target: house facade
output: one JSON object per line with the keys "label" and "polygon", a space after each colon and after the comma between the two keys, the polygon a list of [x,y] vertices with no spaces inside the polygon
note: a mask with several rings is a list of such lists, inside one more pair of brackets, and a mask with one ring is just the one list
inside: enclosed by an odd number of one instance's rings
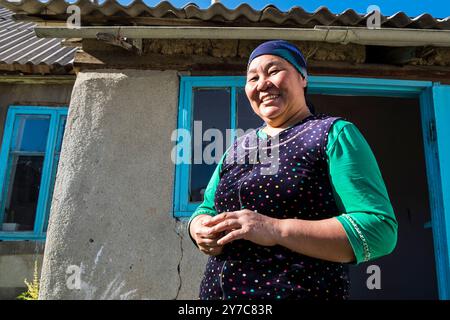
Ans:
{"label": "house facade", "polygon": [[35,23],[28,21],[17,21],[12,18],[13,12],[0,6],[0,135],[1,147],[0,174],[1,178],[0,249],[0,299],[13,299],[26,290],[24,280],[32,281],[35,261],[40,271],[45,243],[45,239],[55,174],[58,161],[62,134],[75,76],[73,69],[73,59],[76,48],[63,47],[60,39],[43,39],[37,38],[34,31]]}
{"label": "house facade", "polygon": [[[45,237],[45,250],[41,278],[40,299],[196,299],[206,259],[194,246],[186,231],[187,220],[202,199],[206,184],[216,165],[204,159],[215,141],[214,158],[218,159],[229,141],[208,135],[208,129],[215,129],[224,134],[262,125],[252,113],[244,92],[246,63],[250,52],[261,42],[272,39],[287,39],[298,45],[308,60],[308,94],[317,111],[344,117],[357,125],[369,142],[379,163],[399,224],[399,239],[396,250],[389,256],[357,266],[349,265],[352,285],[351,298],[359,299],[448,299],[450,295],[450,154],[448,125],[450,121],[450,21],[425,15],[411,18],[402,13],[389,17],[380,16],[380,25],[373,26],[370,14],[363,16],[349,10],[335,15],[324,8],[310,14],[298,7],[283,13],[272,5],[257,11],[244,4],[232,10],[216,3],[205,10],[191,4],[179,9],[166,2],[150,8],[139,0],[126,7],[109,0],[100,6],[83,0],[76,3],[76,10],[61,0],[44,3],[32,0],[15,3],[0,0],[1,5],[16,13],[16,19],[38,23],[35,33],[41,39],[63,39],[66,46],[78,47],[72,64],[76,74],[69,102],[65,93],[47,114],[38,113],[30,132],[50,132],[53,154],[41,160],[48,173],[45,198],[38,197],[36,206],[49,214],[36,213],[34,223],[42,227],[37,238],[24,238],[26,219],[16,210],[12,219],[8,174],[12,172],[7,162],[23,150],[16,150],[18,103],[2,102],[4,116],[2,154],[3,185],[1,202],[4,219],[0,245],[22,245],[25,240],[33,246]],[[372,270],[380,270],[382,288],[370,288],[368,281]],[[42,152],[43,140],[33,139],[28,145]],[[78,12],[81,28],[66,25]],[[189,148],[180,148],[183,141],[188,142]],[[40,121],[47,118],[49,130]]]}

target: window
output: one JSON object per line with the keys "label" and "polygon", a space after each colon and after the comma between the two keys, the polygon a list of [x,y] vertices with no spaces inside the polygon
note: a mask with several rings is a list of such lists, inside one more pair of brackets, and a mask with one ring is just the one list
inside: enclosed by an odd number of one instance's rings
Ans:
{"label": "window", "polygon": [[46,107],[12,106],[8,110],[0,153],[0,240],[44,240],[47,229],[51,202],[64,129],[67,115],[67,107]]}
{"label": "window", "polygon": [[[203,200],[203,193],[215,168],[223,153],[229,145],[236,128],[244,130],[261,126],[263,122],[253,112],[244,92],[245,77],[182,77],[179,114],[179,129],[184,129],[190,133],[191,148],[187,163],[181,163],[177,165],[175,195],[175,216],[181,217],[190,215]],[[220,131],[221,139],[214,134],[208,135],[208,129],[216,129]],[[205,157],[209,150],[216,161],[212,164]],[[213,144],[222,146],[219,148],[210,148]],[[177,143],[182,142],[180,138]]]}

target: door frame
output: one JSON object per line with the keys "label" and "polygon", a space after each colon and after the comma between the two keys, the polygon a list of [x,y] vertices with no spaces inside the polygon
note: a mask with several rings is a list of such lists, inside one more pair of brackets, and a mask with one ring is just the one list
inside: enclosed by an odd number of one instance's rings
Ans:
{"label": "door frame", "polygon": [[442,85],[437,82],[366,78],[317,76],[309,78],[308,93],[313,94],[321,94],[363,96],[373,96],[411,98],[419,99],[423,139],[424,153],[425,157],[431,217],[431,225],[433,237],[439,300],[450,300],[450,193],[450,105],[450,86]]}

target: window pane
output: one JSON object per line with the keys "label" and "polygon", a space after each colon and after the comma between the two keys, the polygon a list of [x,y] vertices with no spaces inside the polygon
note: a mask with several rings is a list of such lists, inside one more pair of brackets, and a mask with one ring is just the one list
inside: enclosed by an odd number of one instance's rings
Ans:
{"label": "window pane", "polygon": [[260,127],[265,122],[255,114],[248,100],[244,88],[237,88],[237,128],[241,129],[245,131],[248,129],[252,128],[254,129]]}
{"label": "window pane", "polygon": [[[216,166],[217,161],[212,164],[205,163],[204,155],[220,159],[225,150],[226,136],[226,129],[230,128],[230,88],[196,88],[193,92],[193,117],[194,121],[201,121],[201,132],[194,131],[200,127],[193,124],[192,137],[192,158],[189,202],[199,202],[203,200],[203,193]],[[221,132],[222,139],[215,140],[218,135],[212,134],[211,141],[203,141],[203,135],[205,131],[212,128],[217,129]],[[203,152],[207,146],[209,146],[205,153]],[[198,139],[194,138],[196,134]],[[218,146],[217,150],[214,146]]]}
{"label": "window pane", "polygon": [[56,146],[56,152],[60,152],[65,128],[66,124],[67,116],[61,116],[60,119],[58,131],[58,138]]}
{"label": "window pane", "polygon": [[4,216],[4,220],[2,226],[2,231],[32,231],[34,228],[34,224],[39,193],[39,188],[41,179],[44,156],[34,156],[12,155],[11,164],[12,162],[10,180],[6,202]]}
{"label": "window pane", "polygon": [[53,197],[54,189],[56,178],[61,149],[62,141],[64,134],[67,116],[61,116],[59,125],[58,134],[58,138],[56,147],[56,151],[54,159],[51,178],[50,183],[50,188],[48,197],[47,206],[45,210],[44,225],[43,232],[47,232],[50,213],[51,208],[51,204]]}
{"label": "window pane", "polygon": [[52,170],[52,174],[50,183],[50,187],[47,204],[47,208],[45,209],[44,226],[43,233],[47,232],[49,219],[50,214],[51,204],[53,197],[54,190],[57,172],[60,155],[56,155],[54,158],[54,161]]}
{"label": "window pane", "polygon": [[16,117],[14,125],[13,138],[12,150],[15,151],[40,152],[45,152],[50,122],[50,116],[36,115],[20,115]]}

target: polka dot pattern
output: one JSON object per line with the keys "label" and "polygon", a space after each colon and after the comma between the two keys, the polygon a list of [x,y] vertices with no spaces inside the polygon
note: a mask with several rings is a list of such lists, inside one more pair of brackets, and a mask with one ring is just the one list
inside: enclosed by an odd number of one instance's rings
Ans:
{"label": "polka dot pattern", "polygon": [[[324,115],[312,115],[294,126],[283,131],[278,135],[278,139],[270,139],[261,144],[251,144],[252,139],[258,140],[255,131],[249,134],[254,137],[243,136],[234,143],[234,152],[230,151],[224,162],[215,196],[215,206],[218,213],[239,210],[246,208],[274,218],[294,218],[312,220],[329,218],[339,214],[332,192],[325,152],[329,130],[334,121],[338,119]],[[200,288],[200,298],[205,300],[254,299],[319,299],[326,300],[347,298],[349,286],[347,271],[343,264],[326,261],[305,256],[280,246],[266,247],[244,240],[237,240],[226,245],[221,255],[209,258]],[[278,170],[268,174],[261,169],[269,167],[278,163]],[[269,146],[266,158],[261,157],[263,145]],[[257,152],[252,152],[251,145],[258,145]],[[246,146],[246,154],[238,148],[242,145]]]}

